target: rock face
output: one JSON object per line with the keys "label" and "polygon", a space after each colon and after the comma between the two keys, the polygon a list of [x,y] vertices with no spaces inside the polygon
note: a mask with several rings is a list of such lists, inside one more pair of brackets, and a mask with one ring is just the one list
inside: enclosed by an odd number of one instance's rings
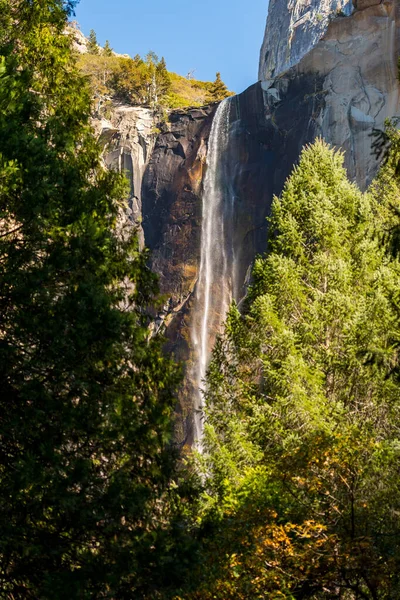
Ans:
{"label": "rock face", "polygon": [[145,240],[141,225],[142,217],[142,196],[141,192],[144,173],[153,151],[158,131],[156,125],[158,118],[151,109],[141,107],[121,106],[116,106],[111,112],[109,120],[105,119],[96,119],[94,125],[98,135],[100,144],[104,148],[103,159],[106,166],[110,169],[118,170],[126,174],[130,187],[128,202],[128,216],[138,227],[140,243],[143,247]]}
{"label": "rock face", "polygon": [[167,122],[161,125],[162,131],[158,136],[144,176],[142,188],[142,222],[146,244],[152,251],[152,267],[160,276],[161,293],[168,296],[169,309],[174,310],[183,303],[193,289],[196,280],[201,217],[201,193],[208,138],[216,106],[210,106],[203,109],[194,109],[186,111],[175,111],[170,114]]}
{"label": "rock face", "polygon": [[[279,195],[286,179],[297,162],[303,146],[313,142],[319,136],[345,152],[345,164],[349,177],[365,190],[377,172],[379,164],[372,150],[373,129],[383,129],[385,120],[400,113],[400,89],[397,66],[400,37],[400,10],[396,2],[388,2],[354,12],[352,16],[336,19],[331,22],[323,39],[296,65],[273,80],[259,82],[232,100],[230,164],[236,164],[236,176],[231,175],[237,200],[237,208],[242,214],[238,218],[236,246],[243,238],[241,279],[256,253],[265,250],[266,230],[265,218],[270,208],[273,194]],[[246,211],[252,223],[245,239],[240,232]]]}
{"label": "rock face", "polygon": [[193,401],[195,394],[193,379],[190,375],[193,358],[191,332],[194,310],[193,293],[199,274],[202,209],[201,195],[205,169],[208,141],[216,104],[204,108],[172,112],[158,137],[143,180],[142,191],[142,218],[146,245],[151,249],[151,267],[159,276],[160,290],[165,300],[164,309],[157,314],[156,326],[166,330],[167,341],[166,350],[184,365],[185,377],[177,405],[175,429],[175,438],[180,443],[193,443]]}
{"label": "rock face", "polygon": [[[335,19],[330,24],[324,37],[311,52],[286,74],[282,75],[274,85],[286,87],[290,82],[314,79],[314,95],[307,99],[304,95],[303,105],[312,102],[315,106],[318,117],[314,117],[318,133],[335,147],[345,150],[345,163],[350,177],[364,190],[377,172],[378,164],[371,150],[373,129],[383,129],[385,120],[399,114],[400,106],[398,66],[399,29],[400,23],[398,3],[392,1],[376,4],[361,10],[361,0],[358,0],[357,10],[351,17]],[[321,100],[317,104],[314,98],[319,96]]]}
{"label": "rock face", "polygon": [[[270,0],[266,29],[260,54],[259,73],[259,80],[268,80],[277,76],[299,62],[319,41],[327,30],[330,20],[340,13],[348,15],[352,12],[352,0]],[[361,2],[367,0],[357,0]]]}
{"label": "rock face", "polygon": [[[123,106],[113,106],[108,119],[94,119],[94,127],[103,148],[103,161],[108,168],[125,172],[130,184],[128,203],[128,218],[138,230],[142,246],[146,245],[151,251],[151,267],[159,276],[160,292],[166,303],[155,315],[155,330],[163,329],[167,336],[166,351],[172,354],[188,368],[191,360],[190,332],[192,315],[192,294],[197,280],[200,258],[200,247],[202,208],[201,197],[207,151],[207,145],[216,104],[205,107],[173,111],[166,118],[148,108]],[[177,403],[176,438],[180,443],[193,442],[193,385],[190,377],[186,376]]]}
{"label": "rock face", "polygon": [[359,10],[363,10],[372,6],[375,6],[380,4],[384,1],[382,0],[353,0],[353,4],[356,9]]}

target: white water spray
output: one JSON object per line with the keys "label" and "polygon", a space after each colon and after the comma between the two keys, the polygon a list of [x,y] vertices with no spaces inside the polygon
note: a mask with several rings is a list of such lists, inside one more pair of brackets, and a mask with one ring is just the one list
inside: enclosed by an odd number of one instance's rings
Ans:
{"label": "white water spray", "polygon": [[233,204],[233,196],[229,193],[230,183],[226,181],[227,176],[224,168],[229,136],[230,99],[228,98],[219,105],[213,120],[209,141],[207,157],[207,168],[202,198],[201,257],[199,275],[195,293],[195,313],[192,334],[194,361],[194,369],[193,373],[196,387],[196,395],[194,405],[194,441],[200,449],[203,429],[203,387],[211,349],[216,335],[220,330],[231,302],[234,285],[234,264],[232,236]]}

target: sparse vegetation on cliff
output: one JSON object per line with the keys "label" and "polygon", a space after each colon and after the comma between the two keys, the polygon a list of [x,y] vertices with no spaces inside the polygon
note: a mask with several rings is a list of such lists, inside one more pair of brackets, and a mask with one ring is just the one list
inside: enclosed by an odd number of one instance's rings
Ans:
{"label": "sparse vegetation on cliff", "polygon": [[229,91],[227,87],[221,78],[221,74],[217,71],[215,80],[212,84],[209,89],[210,97],[213,101],[220,101],[232,95]]}
{"label": "sparse vegetation on cliff", "polygon": [[97,103],[101,99],[107,97],[136,105],[157,106],[174,109],[201,106],[211,102],[219,101],[233,94],[229,92],[218,72],[214,82],[205,82],[194,79],[190,74],[186,77],[168,71],[164,58],[159,59],[155,54],[150,51],[144,59],[138,55],[133,58],[126,56],[119,56],[112,52],[108,42],[103,49],[98,47],[96,33],[92,31],[87,44],[87,53],[83,53],[78,56],[78,65],[84,75],[88,77]]}
{"label": "sparse vegetation on cliff", "polygon": [[181,108],[201,106],[207,104],[210,100],[210,88],[212,84],[211,82],[203,82],[195,79],[182,76],[174,73],[170,73],[171,87],[167,100],[167,104],[169,108]]}
{"label": "sparse vegetation on cliff", "polygon": [[89,54],[97,55],[100,53],[100,49],[97,41],[97,37],[95,31],[92,29],[89,34],[87,46],[87,50]]}
{"label": "sparse vegetation on cliff", "polygon": [[164,59],[160,59],[153,53],[149,53],[143,60],[139,55],[133,58],[116,56],[109,49],[98,54],[90,52],[78,56],[78,66],[84,75],[88,77],[95,99],[99,100],[107,97],[135,105],[155,106],[164,105],[171,86],[171,83]]}

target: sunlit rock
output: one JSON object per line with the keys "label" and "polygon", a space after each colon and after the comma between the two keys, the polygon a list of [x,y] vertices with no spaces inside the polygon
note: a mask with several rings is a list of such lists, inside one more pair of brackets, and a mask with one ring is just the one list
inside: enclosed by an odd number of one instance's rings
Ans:
{"label": "sunlit rock", "polygon": [[[266,29],[260,54],[259,73],[259,80],[270,79],[277,76],[299,62],[318,42],[327,30],[330,21],[339,15],[350,15],[353,7],[352,0],[270,0]],[[357,0],[360,2],[368,0]]]}

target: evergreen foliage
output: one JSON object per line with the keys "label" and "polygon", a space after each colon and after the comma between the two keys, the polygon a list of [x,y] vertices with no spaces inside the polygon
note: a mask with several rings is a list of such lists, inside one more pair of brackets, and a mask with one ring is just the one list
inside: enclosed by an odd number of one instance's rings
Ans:
{"label": "evergreen foliage", "polygon": [[153,52],[149,52],[144,61],[138,55],[133,59],[125,59],[120,62],[118,70],[114,73],[113,86],[117,95],[125,101],[153,106],[159,104],[169,91],[170,87],[170,81],[164,57],[160,60]]}
{"label": "evergreen foliage", "polygon": [[222,81],[220,72],[216,72],[216,78],[212,85],[210,86],[209,93],[210,100],[214,102],[221,101],[226,98],[232,95],[223,81]]}
{"label": "evergreen foliage", "polygon": [[398,297],[400,266],[381,240],[393,221],[393,206],[399,207],[399,188],[390,160],[370,192],[364,194],[348,182],[341,154],[330,149],[321,140],[305,149],[280,198],[274,198],[267,255],[255,261],[253,280],[244,315],[233,305],[223,335],[217,343],[208,375],[206,449],[202,459],[206,489],[204,513],[203,558],[192,590],[181,597],[198,599],[305,598],[389,599],[400,596],[399,499],[399,455],[400,397],[397,373],[399,328]]}
{"label": "evergreen foliage", "polygon": [[132,598],[153,597],[158,583],[174,580],[179,562],[169,564],[166,557],[182,529],[175,525],[180,504],[170,485],[175,458],[170,447],[170,417],[174,402],[173,389],[179,379],[177,369],[162,353],[159,339],[149,339],[146,306],[153,300],[157,282],[146,266],[146,254],[139,252],[136,236],[120,224],[126,185],[120,175],[102,170],[98,148],[90,129],[91,96],[71,57],[71,39],[64,34],[67,10],[62,0],[0,1],[0,415],[0,597],[13,599]]}
{"label": "evergreen foliage", "polygon": [[94,97],[99,100],[109,97],[114,97],[130,104],[150,106],[154,107],[165,103],[171,87],[171,83],[164,57],[160,61],[154,53],[149,53],[144,60],[138,55],[132,58],[114,56],[112,50],[105,47],[103,53],[99,56],[90,53],[82,55],[78,60],[78,64],[83,74],[89,76]]}
{"label": "evergreen foliage", "polygon": [[[400,415],[399,356],[400,324],[400,134],[390,125],[378,149],[388,156],[377,179],[365,194],[347,180],[342,156],[320,140],[304,150],[280,197],[273,200],[267,254],[255,261],[252,282],[243,311],[232,305],[223,334],[217,341],[208,374],[207,417],[203,455],[177,467],[171,440],[171,414],[180,370],[162,354],[161,339],[150,337],[147,307],[154,302],[157,286],[129,224],[123,222],[125,182],[119,174],[102,169],[98,147],[89,127],[93,89],[98,102],[107,95],[152,107],[207,97],[217,102],[230,95],[218,72],[214,84],[188,81],[168,73],[165,61],[154,54],[130,59],[115,56],[107,41],[101,54],[92,30],[88,53],[75,64],[69,36],[65,35],[66,18],[74,12],[74,0],[0,0],[0,597],[9,600],[131,599],[194,600],[302,599],[391,600],[400,597],[400,480],[398,475]],[[92,91],[84,84],[91,77]]]}
{"label": "evergreen foliage", "polygon": [[89,34],[88,42],[87,46],[87,50],[89,54],[93,54],[95,55],[99,54],[99,48],[95,31],[92,29]]}
{"label": "evergreen foliage", "polygon": [[110,45],[109,40],[106,40],[103,50],[103,53],[104,55],[109,57],[113,55],[113,51]]}

